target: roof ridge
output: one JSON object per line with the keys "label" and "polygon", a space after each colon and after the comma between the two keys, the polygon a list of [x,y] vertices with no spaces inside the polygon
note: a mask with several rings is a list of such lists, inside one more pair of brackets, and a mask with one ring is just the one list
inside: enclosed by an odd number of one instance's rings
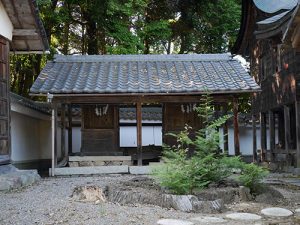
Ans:
{"label": "roof ridge", "polygon": [[152,54],[146,55],[142,54],[130,55],[55,55],[53,62],[105,62],[128,61],[183,61],[227,61],[232,59],[232,55],[229,53],[222,53],[220,54],[168,54],[170,55],[164,54]]}

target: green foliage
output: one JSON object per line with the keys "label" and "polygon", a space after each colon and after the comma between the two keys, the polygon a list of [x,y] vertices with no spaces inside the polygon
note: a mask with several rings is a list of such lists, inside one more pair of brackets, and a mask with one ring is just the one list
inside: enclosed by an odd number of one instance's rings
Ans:
{"label": "green foliage", "polygon": [[[138,54],[142,53],[147,54],[205,53],[222,52],[227,51],[234,42],[239,26],[241,0],[224,0],[220,1],[202,0],[180,0],[176,1],[164,0],[103,0],[99,1],[93,0],[38,0],[37,2],[50,46],[51,55],[43,58],[51,59],[56,53],[67,54]],[[27,94],[36,76],[35,72],[39,72],[43,67],[42,59],[40,65],[33,63],[29,64],[20,58],[19,64],[25,67],[20,70],[11,69],[12,83],[12,89],[17,90],[19,94]],[[19,80],[19,73],[23,75]],[[31,74],[34,69],[34,75]]]}
{"label": "green foliage", "polygon": [[[186,125],[183,131],[176,134],[167,134],[176,138],[177,144],[173,146],[164,145],[163,160],[164,164],[158,167],[153,167],[153,176],[162,186],[177,194],[191,194],[196,191],[204,188],[213,182],[219,182],[232,175],[235,170],[240,169],[242,173],[239,179],[243,185],[249,187],[252,191],[256,191],[255,189],[266,174],[263,169],[253,164],[247,164],[241,161],[240,157],[229,157],[220,151],[219,146],[219,127],[223,125],[230,116],[226,115],[214,119],[214,109],[212,105],[212,100],[209,95],[205,95],[202,102],[197,109],[197,111],[203,122],[204,128],[196,132],[195,138],[189,138],[192,128]],[[194,153],[190,154],[193,149]]]}
{"label": "green foliage", "polygon": [[268,172],[265,168],[257,166],[257,165],[252,163],[250,164],[244,164],[241,169],[242,170],[241,174],[238,179],[243,185],[249,188],[252,193],[258,193],[259,189],[260,187],[261,189],[261,182],[263,178],[267,176]]}

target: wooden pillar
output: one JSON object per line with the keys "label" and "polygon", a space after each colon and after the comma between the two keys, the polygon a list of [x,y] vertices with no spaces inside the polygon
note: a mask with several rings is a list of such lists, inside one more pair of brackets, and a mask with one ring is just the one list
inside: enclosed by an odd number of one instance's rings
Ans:
{"label": "wooden pillar", "polygon": [[287,165],[290,165],[289,150],[290,152],[290,130],[291,132],[290,125],[290,108],[288,106],[284,106],[284,120],[285,136],[285,143],[286,159]]}
{"label": "wooden pillar", "polygon": [[265,162],[265,155],[267,147],[267,141],[266,137],[267,139],[266,132],[266,117],[265,113],[262,113],[261,111],[260,116],[260,129],[261,135],[260,133],[261,147],[261,161]]}
{"label": "wooden pillar", "polygon": [[[223,142],[224,146],[224,152],[227,156],[229,153],[228,138],[228,121],[226,121],[223,126],[223,132],[224,144]],[[228,108],[226,103],[223,108],[223,110],[225,114],[226,116],[228,112]]]}
{"label": "wooden pillar", "polygon": [[270,161],[273,162],[274,160],[275,141],[275,124],[274,113],[271,109],[269,112],[269,138],[270,144],[269,142],[270,146]]}
{"label": "wooden pillar", "polygon": [[65,104],[62,104],[61,107],[61,155],[63,159],[66,155],[65,140],[65,133],[66,129],[65,116],[66,118],[65,113],[66,109]]}
{"label": "wooden pillar", "polygon": [[138,166],[142,166],[142,107],[141,102],[137,102],[136,105],[136,112],[137,130],[137,150]]}
{"label": "wooden pillar", "polygon": [[238,99],[235,97],[234,96],[233,103],[233,104],[234,122],[233,120],[234,124],[234,148],[235,154],[236,156],[240,155],[240,148],[239,137],[239,133],[238,116]]}
{"label": "wooden pillar", "polygon": [[256,117],[253,113],[252,118],[252,130],[253,146],[253,162],[257,162],[257,139],[256,124]]}
{"label": "wooden pillar", "polygon": [[296,122],[296,145],[297,143],[296,152],[296,164],[297,168],[300,168],[300,102],[298,101],[296,101],[295,106]]}
{"label": "wooden pillar", "polygon": [[52,154],[51,171],[51,176],[54,176],[55,174],[55,172],[54,171],[57,166],[57,106],[58,105],[54,104],[52,106],[52,117],[51,121],[52,137]]}
{"label": "wooden pillar", "polygon": [[72,106],[70,103],[68,106],[68,151],[69,155],[72,154]]}

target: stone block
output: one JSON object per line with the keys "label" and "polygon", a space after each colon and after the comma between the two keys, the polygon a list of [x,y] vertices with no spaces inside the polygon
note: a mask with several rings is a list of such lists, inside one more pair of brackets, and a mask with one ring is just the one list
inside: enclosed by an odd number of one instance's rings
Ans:
{"label": "stone block", "polygon": [[94,166],[104,166],[105,164],[105,162],[103,161],[95,161],[93,162]]}
{"label": "stone block", "polygon": [[146,175],[151,173],[151,167],[149,166],[130,166],[129,168],[129,172],[130,174],[139,175]]}
{"label": "stone block", "polygon": [[79,166],[82,167],[93,167],[94,166],[92,161],[81,161],[80,163],[79,161]]}
{"label": "stone block", "polygon": [[79,162],[73,161],[75,162],[69,162],[69,167],[78,167],[79,166]]}
{"label": "stone block", "polygon": [[123,162],[122,160],[122,165],[132,166],[132,161],[130,160],[124,160]]}

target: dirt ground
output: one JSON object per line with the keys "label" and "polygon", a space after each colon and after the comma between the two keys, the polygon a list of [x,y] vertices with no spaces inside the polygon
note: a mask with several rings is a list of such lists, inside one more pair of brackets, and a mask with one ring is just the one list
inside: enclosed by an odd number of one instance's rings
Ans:
{"label": "dirt ground", "polygon": [[[126,175],[116,175],[112,176],[76,177],[56,178],[44,178],[36,185],[20,190],[8,192],[0,192],[0,225],[30,225],[34,224],[49,225],[59,224],[64,225],[82,224],[83,225],[120,225],[134,224],[139,225],[156,225],[158,220],[163,218],[187,220],[191,221],[193,217],[203,216],[205,214],[197,213],[188,213],[177,211],[173,209],[166,209],[158,206],[137,204],[123,205],[108,202],[102,203],[88,203],[75,201],[70,197],[75,187],[94,185],[104,188],[105,186],[130,180],[134,176]],[[287,219],[279,219],[263,218],[262,220],[254,222],[248,222],[234,221],[226,219],[226,215],[230,212],[243,212],[254,213],[260,215],[260,210],[269,206],[283,207],[292,211],[300,207],[300,191],[298,188],[285,186],[276,186],[276,189],[284,195],[285,199],[275,205],[253,202],[236,202],[225,207],[228,209],[224,213],[208,215],[220,218],[224,218],[228,221],[222,224],[235,225],[241,224],[286,225],[299,224],[300,218],[295,216]],[[194,224],[203,224],[195,221]]]}

